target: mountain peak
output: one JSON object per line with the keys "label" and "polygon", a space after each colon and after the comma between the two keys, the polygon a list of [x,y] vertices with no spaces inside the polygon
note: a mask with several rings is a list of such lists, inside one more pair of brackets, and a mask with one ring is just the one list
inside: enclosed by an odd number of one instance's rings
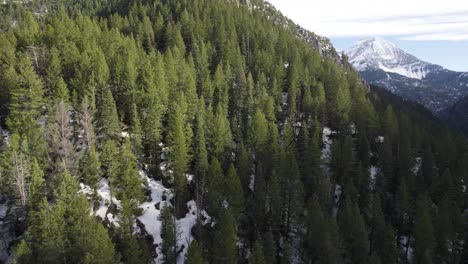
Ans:
{"label": "mountain peak", "polygon": [[356,42],[346,53],[350,62],[358,71],[375,70],[382,70],[386,72],[396,73],[411,78],[422,79],[431,71],[436,70],[440,70],[442,67],[425,62],[412,55],[405,52],[399,48],[394,43],[379,37],[370,37]]}

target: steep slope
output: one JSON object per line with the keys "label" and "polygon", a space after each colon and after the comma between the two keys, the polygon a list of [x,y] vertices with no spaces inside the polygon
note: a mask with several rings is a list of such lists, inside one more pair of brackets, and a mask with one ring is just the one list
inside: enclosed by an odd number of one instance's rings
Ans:
{"label": "steep slope", "polygon": [[378,85],[385,88],[402,97],[422,104],[432,111],[438,113],[455,102],[460,98],[468,94],[468,73],[455,72],[445,69],[441,66],[433,64],[420,60],[414,56],[400,49],[394,44],[381,38],[374,37],[362,40],[355,43],[346,53],[350,62],[362,75],[365,80],[372,84]]}
{"label": "steep slope", "polygon": [[[10,234],[0,252],[1,262],[10,255],[18,264],[69,263],[122,264],[143,263],[215,263],[422,263],[421,256],[434,256],[433,263],[445,258],[457,263],[460,258],[459,250],[422,248],[419,238],[426,229],[413,228],[413,197],[424,197],[418,204],[415,225],[443,218],[447,228],[437,234],[441,247],[450,247],[444,238],[450,237],[453,245],[463,245],[463,232],[449,232],[458,228],[457,212],[463,212],[466,206],[451,200],[440,202],[440,197],[463,197],[444,184],[459,183],[466,167],[461,157],[466,151],[440,123],[426,122],[424,115],[410,114],[412,102],[393,103],[364,86],[359,74],[342,61],[328,41],[298,26],[262,0],[153,0],[149,1],[45,0],[49,13],[39,16],[31,5],[10,1],[14,8],[0,8],[8,31],[0,36],[0,92],[5,118],[1,128],[8,132],[0,145],[0,206],[1,228]],[[442,202],[452,205],[454,213],[443,215],[444,210],[431,210]],[[447,167],[454,172],[439,183],[440,175]],[[416,176],[423,160],[423,177]],[[462,162],[449,162],[447,156]]]}
{"label": "steep slope", "polygon": [[440,115],[442,119],[446,120],[452,127],[461,131],[466,135],[468,135],[468,96],[463,98],[456,103],[452,106],[442,111]]}

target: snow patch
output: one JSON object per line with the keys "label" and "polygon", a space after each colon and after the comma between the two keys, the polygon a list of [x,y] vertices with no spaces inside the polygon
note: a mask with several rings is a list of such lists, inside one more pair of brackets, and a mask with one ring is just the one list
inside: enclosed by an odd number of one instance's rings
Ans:
{"label": "snow patch", "polygon": [[[173,206],[170,202],[173,196],[173,192],[169,189],[163,186],[162,182],[150,178],[142,171],[141,173],[143,178],[146,182],[151,192],[151,201],[146,202],[138,206],[144,210],[142,215],[138,218],[144,226],[147,233],[153,237],[153,243],[156,247],[157,258],[155,260],[156,263],[162,263],[163,259],[163,255],[161,251],[161,222],[159,218],[161,210],[164,206]],[[198,208],[195,201],[191,200],[187,204],[188,213],[182,219],[176,219],[177,239],[178,247],[183,248],[182,252],[177,256],[177,263],[180,264],[184,263],[184,257],[190,243],[193,239],[191,232],[197,221],[197,216]],[[211,218],[203,209],[200,214],[204,220],[202,224],[207,224],[211,222]]]}
{"label": "snow patch", "polygon": [[[95,216],[99,216],[103,220],[107,219],[111,224],[115,226],[119,226],[118,221],[118,216],[108,212],[109,208],[111,204],[111,193],[109,183],[107,179],[103,178],[98,184],[97,193],[100,202],[98,208],[93,212]],[[93,197],[92,196],[94,192],[93,189],[89,186],[82,183],[79,184],[81,188],[80,192],[85,194],[89,197]],[[117,208],[121,208],[121,202],[114,197],[112,197],[112,202]]]}
{"label": "snow patch", "polygon": [[422,166],[422,159],[421,157],[417,157],[416,159],[415,157],[415,163],[412,169],[413,174],[416,175],[417,175]]}
{"label": "snow patch", "polygon": [[255,183],[255,176],[253,173],[250,178],[249,187],[250,190],[253,191],[254,191]]}
{"label": "snow patch", "polygon": [[375,188],[376,180],[376,176],[378,172],[378,168],[374,166],[371,166],[369,169],[371,181],[370,184],[372,186],[370,186],[372,190]]}
{"label": "snow patch", "polygon": [[324,164],[328,165],[331,161],[331,146],[333,142],[330,136],[336,132],[332,131],[329,127],[325,127],[323,128],[322,137],[322,145],[325,147],[322,149],[321,158],[324,162]]}
{"label": "snow patch", "polygon": [[377,143],[383,143],[384,141],[384,137],[382,136],[378,136],[378,138],[377,136],[375,140],[376,142]]}

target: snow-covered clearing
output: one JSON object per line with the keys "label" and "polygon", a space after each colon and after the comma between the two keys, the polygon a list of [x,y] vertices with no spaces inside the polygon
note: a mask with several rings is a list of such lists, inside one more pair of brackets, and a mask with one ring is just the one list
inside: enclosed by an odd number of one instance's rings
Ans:
{"label": "snow-covered clearing", "polygon": [[[141,170],[140,174],[147,185],[151,192],[151,201],[146,202],[138,206],[144,210],[142,215],[137,219],[144,225],[145,229],[153,238],[153,243],[156,247],[157,258],[155,259],[155,263],[161,263],[163,256],[161,252],[161,224],[159,217],[163,206],[172,206],[170,202],[173,196],[172,190],[164,187],[162,183],[151,178]],[[180,264],[184,263],[186,253],[189,245],[193,238],[191,234],[191,231],[197,220],[197,213],[198,209],[195,201],[191,200],[187,204],[188,213],[182,219],[176,219],[176,223],[178,247],[183,248],[182,252],[177,256],[177,263]],[[204,210],[200,212],[204,219],[203,225],[208,223],[212,220]]]}

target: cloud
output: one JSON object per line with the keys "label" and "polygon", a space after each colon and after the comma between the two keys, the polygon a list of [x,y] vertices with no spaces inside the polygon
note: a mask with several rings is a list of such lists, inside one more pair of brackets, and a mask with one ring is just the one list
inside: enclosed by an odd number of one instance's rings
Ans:
{"label": "cloud", "polygon": [[455,41],[468,39],[468,1],[464,0],[395,0],[391,1],[371,0],[361,0],[349,1],[329,0],[320,2],[307,0],[271,0],[271,2],[286,15],[304,27],[319,34],[329,37],[349,37],[384,36],[391,36],[407,40],[446,40]]}

